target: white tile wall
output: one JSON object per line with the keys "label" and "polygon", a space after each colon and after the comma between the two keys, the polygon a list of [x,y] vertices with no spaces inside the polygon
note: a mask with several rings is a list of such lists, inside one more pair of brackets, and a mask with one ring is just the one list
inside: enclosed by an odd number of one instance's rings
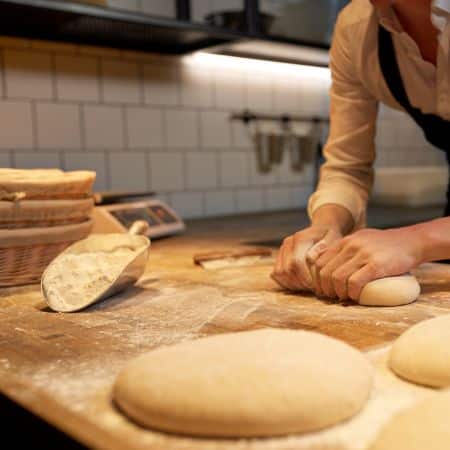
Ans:
{"label": "white tile wall", "polygon": [[180,152],[151,152],[149,160],[149,165],[151,184],[151,188],[159,192],[183,191],[185,184],[184,165],[184,154]]}
{"label": "white tile wall", "polygon": [[215,152],[188,152],[186,156],[187,189],[192,190],[198,190],[218,187],[217,186],[217,156]]}
{"label": "white tile wall", "polygon": [[[185,217],[195,217],[305,207],[314,179],[314,167],[310,164],[298,172],[292,170],[289,155],[285,153],[283,162],[267,174],[261,174],[257,168],[253,142],[254,127],[229,120],[230,114],[246,107],[263,112],[287,112],[307,115],[327,113],[329,78],[327,72],[300,68],[294,72],[266,69],[259,65],[234,64],[229,67],[186,59],[132,51],[0,37],[0,165],[4,167],[61,167],[65,169],[94,169],[97,173],[96,190],[154,190]],[[440,165],[445,163],[445,155],[427,144],[420,131],[404,114],[381,107],[378,125],[376,165]],[[110,5],[142,12],[144,2],[140,0],[110,0]],[[212,0],[194,1],[197,14],[223,6]]]}
{"label": "white tile wall", "polygon": [[203,193],[197,192],[178,192],[180,193],[175,193],[170,196],[170,201],[172,206],[182,217],[187,218],[192,218],[199,217],[204,215],[204,202]]}
{"label": "white tile wall", "polygon": [[225,149],[231,147],[231,126],[229,118],[229,113],[220,111],[201,111],[201,141],[203,148],[219,148]]}
{"label": "white tile wall", "polygon": [[198,148],[199,143],[198,136],[198,113],[193,110],[166,110],[165,115],[165,124],[167,132],[167,147],[191,149]]}
{"label": "white tile wall", "polygon": [[86,146],[87,149],[124,149],[124,127],[122,109],[114,106],[91,106],[89,105],[84,107],[83,111]]}
{"label": "white tile wall", "polygon": [[32,105],[30,102],[18,101],[0,101],[0,124],[1,130],[0,149],[30,149],[34,146],[33,139],[33,131],[34,129],[32,121]]}
{"label": "white tile wall", "polygon": [[128,147],[134,149],[158,148],[162,148],[164,144],[164,134],[163,115],[160,110],[141,107],[126,107],[126,133],[128,141]]}
{"label": "white tile wall", "polygon": [[225,187],[238,187],[247,186],[249,181],[248,158],[246,152],[231,151],[233,152],[221,152],[219,158],[220,186]]}
{"label": "white tile wall", "polygon": [[108,176],[106,166],[106,156],[105,152],[81,152],[65,152],[63,157],[64,159],[64,170],[94,170],[96,173],[95,189],[101,191],[107,190],[109,187]]}
{"label": "white tile wall", "polygon": [[44,52],[32,52],[25,50],[5,50],[4,53],[5,78],[6,82],[6,92],[8,97],[13,98],[24,98],[49,99],[53,97],[53,88],[51,66],[51,54]]}
{"label": "white tile wall", "polygon": [[232,214],[236,212],[236,205],[234,191],[229,190],[225,191],[209,191],[205,193],[205,214],[208,216],[218,216]]}
{"label": "white tile wall", "polygon": [[73,104],[37,103],[36,107],[37,127],[37,139],[38,147],[44,149],[80,149],[81,147],[80,106]]}
{"label": "white tile wall", "polygon": [[141,99],[141,87],[137,63],[126,61],[119,59],[101,59],[102,88],[103,100],[108,103],[139,103]]}
{"label": "white tile wall", "polygon": [[144,96],[146,104],[157,105],[177,105],[179,102],[179,77],[177,67],[174,65],[160,65],[162,64],[152,65],[148,64],[143,67],[144,79]]}
{"label": "white tile wall", "polygon": [[100,97],[100,81],[98,76],[99,72],[97,59],[93,57],[85,56],[61,54],[55,54],[55,60],[56,82],[56,94],[58,99],[65,100],[91,102],[98,102]]}
{"label": "white tile wall", "polygon": [[60,153],[53,151],[35,151],[31,152],[18,152],[14,154],[15,166],[26,169],[39,168],[52,168],[62,166],[61,162]]}
{"label": "white tile wall", "polygon": [[145,190],[149,188],[146,154],[143,152],[115,152],[109,154],[109,163],[111,182],[111,186],[118,190]]}

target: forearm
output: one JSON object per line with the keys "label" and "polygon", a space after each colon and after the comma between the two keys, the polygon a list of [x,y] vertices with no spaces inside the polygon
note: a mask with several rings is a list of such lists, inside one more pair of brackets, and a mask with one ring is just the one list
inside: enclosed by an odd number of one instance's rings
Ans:
{"label": "forearm", "polygon": [[445,217],[414,225],[410,228],[414,231],[420,250],[420,263],[434,261],[444,259],[450,259],[450,217]]}
{"label": "forearm", "polygon": [[345,208],[339,205],[333,204],[325,204],[319,207],[312,215],[312,225],[317,226],[329,227],[337,230],[340,234],[345,235],[349,233],[354,227],[354,222],[351,213]]}

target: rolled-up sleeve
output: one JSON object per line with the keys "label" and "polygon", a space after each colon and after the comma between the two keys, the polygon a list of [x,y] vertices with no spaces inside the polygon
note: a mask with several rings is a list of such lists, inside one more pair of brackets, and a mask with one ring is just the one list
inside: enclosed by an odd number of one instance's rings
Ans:
{"label": "rolled-up sleeve", "polygon": [[365,226],[367,201],[373,182],[373,170],[372,166],[375,158],[375,131],[378,103],[362,84],[357,74],[355,57],[352,48],[355,44],[347,34],[352,30],[341,25],[341,20],[337,21],[330,56],[330,64],[332,75],[332,83],[330,91],[330,134],[324,149],[325,162],[321,168],[319,183],[317,189],[310,198],[308,204],[308,213],[311,219],[313,212],[325,204],[336,204],[344,207],[350,212],[354,220],[355,229]]}

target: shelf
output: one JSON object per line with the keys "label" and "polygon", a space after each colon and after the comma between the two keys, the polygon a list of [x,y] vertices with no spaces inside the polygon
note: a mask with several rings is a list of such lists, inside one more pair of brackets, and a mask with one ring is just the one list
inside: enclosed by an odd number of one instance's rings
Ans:
{"label": "shelf", "polygon": [[144,14],[67,1],[43,0],[0,0],[0,34],[28,38],[58,41],[171,54],[185,54],[196,50],[255,40],[272,43],[301,45],[313,48],[327,48],[327,46],[312,42],[303,42],[287,39],[270,37],[255,31],[245,33],[182,20],[150,16]]}
{"label": "shelf", "polygon": [[203,48],[221,44],[245,38],[245,34],[211,27],[180,20],[157,17],[68,1],[60,2],[49,0],[0,0],[0,34],[14,36],[71,42],[94,45],[175,54],[183,54]]}

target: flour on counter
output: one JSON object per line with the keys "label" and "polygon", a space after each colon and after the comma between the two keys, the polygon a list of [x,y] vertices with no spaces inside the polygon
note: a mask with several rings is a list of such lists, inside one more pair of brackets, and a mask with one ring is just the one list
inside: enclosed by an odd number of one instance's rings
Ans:
{"label": "flour on counter", "polygon": [[44,275],[45,294],[50,306],[57,311],[72,311],[80,304],[85,304],[88,299],[94,299],[108,289],[121,273],[126,265],[132,261],[136,254],[133,249],[125,247],[120,247],[108,252],[90,252],[75,254],[70,253],[62,254],[53,261],[47,269]]}

